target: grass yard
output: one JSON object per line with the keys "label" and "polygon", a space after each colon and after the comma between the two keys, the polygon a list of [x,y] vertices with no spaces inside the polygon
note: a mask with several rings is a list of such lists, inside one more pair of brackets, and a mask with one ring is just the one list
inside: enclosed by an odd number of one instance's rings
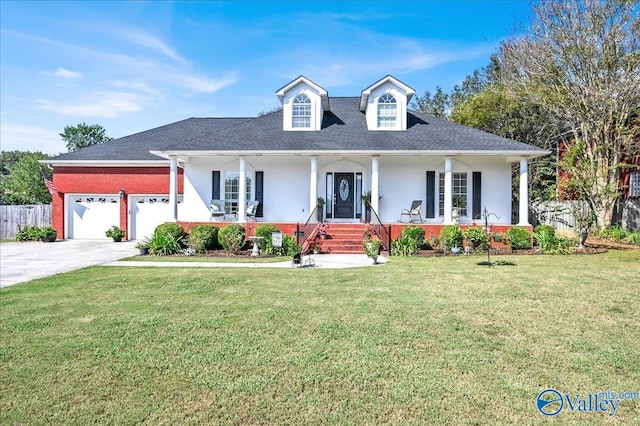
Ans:
{"label": "grass yard", "polygon": [[548,387],[570,394],[606,391],[640,391],[640,250],[593,255],[496,257],[503,263],[491,268],[478,265],[484,257],[394,258],[385,266],[344,270],[300,269],[190,269],[93,267],[0,290],[0,414],[3,424],[402,424],[532,424],[549,422],[567,424],[635,424],[640,418],[640,401],[621,401],[615,415],[570,412],[567,407],[552,420],[536,411],[537,394]]}

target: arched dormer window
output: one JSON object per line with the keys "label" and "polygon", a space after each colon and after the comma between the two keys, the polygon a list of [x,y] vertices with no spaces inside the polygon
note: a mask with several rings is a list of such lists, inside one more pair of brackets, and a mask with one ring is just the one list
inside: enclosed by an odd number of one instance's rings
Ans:
{"label": "arched dormer window", "polygon": [[293,101],[292,108],[292,128],[307,128],[311,127],[311,101],[309,97],[304,94],[300,94],[295,97]]}
{"label": "arched dormer window", "polygon": [[397,105],[395,97],[388,93],[381,96],[378,100],[378,128],[391,128],[396,127],[397,111]]}

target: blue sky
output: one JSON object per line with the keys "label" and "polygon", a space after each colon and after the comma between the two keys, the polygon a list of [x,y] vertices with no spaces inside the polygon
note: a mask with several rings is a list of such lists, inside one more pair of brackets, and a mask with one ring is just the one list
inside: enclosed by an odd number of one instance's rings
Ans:
{"label": "blue sky", "polygon": [[0,8],[0,142],[2,150],[37,150],[53,155],[67,150],[59,135],[67,125],[82,123],[103,125],[110,137],[121,137],[191,117],[252,116],[280,105],[274,92],[301,74],[328,90],[330,96],[358,96],[362,90],[389,73],[414,88],[419,96],[439,85],[448,91],[473,71],[486,65],[501,41],[513,34],[517,21],[526,21],[531,9],[526,1],[408,1],[382,2],[226,1],[198,2],[174,1],[2,1]]}

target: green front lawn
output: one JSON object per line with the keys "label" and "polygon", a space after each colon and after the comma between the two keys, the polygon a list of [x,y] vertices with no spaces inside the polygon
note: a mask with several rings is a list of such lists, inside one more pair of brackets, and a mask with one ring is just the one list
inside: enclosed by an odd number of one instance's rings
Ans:
{"label": "green front lawn", "polygon": [[[3,424],[305,424],[525,424],[549,422],[536,409],[536,395],[546,388],[581,395],[603,391],[640,391],[640,250],[587,256],[496,256],[502,263],[491,268],[478,265],[484,257],[394,258],[385,266],[341,270],[317,269],[219,269],[94,267],[0,290],[0,416]],[[615,415],[563,411],[554,420],[570,424],[613,422],[632,425],[640,416],[640,401],[621,401]]]}

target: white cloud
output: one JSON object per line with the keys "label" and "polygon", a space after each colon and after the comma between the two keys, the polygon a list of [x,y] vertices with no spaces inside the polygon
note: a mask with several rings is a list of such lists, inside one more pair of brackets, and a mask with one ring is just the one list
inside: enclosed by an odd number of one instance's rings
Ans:
{"label": "white cloud", "polygon": [[220,79],[214,79],[203,77],[189,76],[189,75],[177,77],[177,82],[189,88],[198,92],[211,93],[233,84],[237,82],[237,78],[234,73]]}
{"label": "white cloud", "polygon": [[124,31],[120,28],[113,30],[113,34],[123,37],[129,42],[148,48],[174,60],[185,63],[187,61],[177,52],[161,40],[147,33],[139,31],[133,30]]}
{"label": "white cloud", "polygon": [[113,80],[106,83],[115,87],[132,89],[152,96],[156,98],[163,98],[163,95],[161,91],[153,88],[144,82],[139,80],[133,81],[117,80]]}
{"label": "white cloud", "polygon": [[53,72],[53,76],[60,77],[66,79],[82,79],[83,77],[82,73],[73,71],[63,68],[58,68],[57,70]]}
{"label": "white cloud", "polygon": [[64,103],[56,102],[45,99],[40,99],[36,100],[37,108],[58,113],[64,115],[69,115],[81,117],[116,117],[123,114],[142,111],[146,98],[134,94],[122,92],[96,92],[93,96],[94,100],[84,100],[72,103]]}

